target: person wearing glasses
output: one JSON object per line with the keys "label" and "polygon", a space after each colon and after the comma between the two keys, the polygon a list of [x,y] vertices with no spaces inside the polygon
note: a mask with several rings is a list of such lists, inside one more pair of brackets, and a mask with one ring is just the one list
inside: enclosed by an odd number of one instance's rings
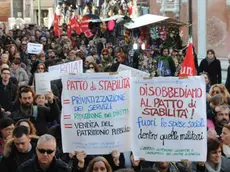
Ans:
{"label": "person wearing glasses", "polygon": [[100,72],[100,70],[97,64],[93,62],[90,62],[88,65],[88,70],[87,68],[86,73],[95,73]]}
{"label": "person wearing glasses", "polygon": [[14,128],[12,136],[12,139],[9,139],[6,143],[4,148],[3,157],[0,163],[0,167],[1,171],[8,172],[15,172],[20,165],[26,161],[32,158],[36,153],[36,145],[38,138],[39,137],[34,136],[30,136],[29,133],[28,127],[24,126],[18,126]]}
{"label": "person wearing glasses", "polygon": [[42,171],[51,172],[69,172],[71,171],[69,166],[61,160],[56,158],[55,156],[56,150],[56,139],[52,136],[48,134],[45,134],[40,137],[37,143],[36,152],[36,156],[22,164],[22,165],[18,167],[17,172],[44,172]]}

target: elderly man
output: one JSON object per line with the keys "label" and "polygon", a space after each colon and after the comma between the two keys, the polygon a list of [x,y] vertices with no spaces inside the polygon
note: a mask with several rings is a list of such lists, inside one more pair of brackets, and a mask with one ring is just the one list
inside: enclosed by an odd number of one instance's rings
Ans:
{"label": "elderly man", "polygon": [[70,167],[60,159],[56,159],[55,155],[56,151],[56,139],[52,136],[48,134],[45,134],[40,137],[37,143],[36,154],[32,159],[27,161],[20,166],[19,167],[17,171],[18,172],[44,172],[42,171],[49,172],[70,172]]}

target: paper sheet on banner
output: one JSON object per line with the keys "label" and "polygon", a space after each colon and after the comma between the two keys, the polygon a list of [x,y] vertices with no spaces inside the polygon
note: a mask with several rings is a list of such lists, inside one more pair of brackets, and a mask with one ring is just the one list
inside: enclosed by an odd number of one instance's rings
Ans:
{"label": "paper sheet on banner", "polygon": [[84,150],[88,155],[93,154],[109,154],[112,150],[127,151],[131,151],[131,142],[129,110],[130,94],[130,81],[131,73],[128,71],[123,71],[116,75],[111,75],[108,73],[91,74],[69,75],[63,75],[62,78],[63,87],[62,98],[62,114],[61,121],[62,139],[63,151],[66,152],[80,151]]}
{"label": "paper sheet on banner", "polygon": [[206,162],[207,146],[206,117],[206,97],[205,82],[203,78],[199,77],[191,77],[187,79],[179,79],[175,77],[163,77],[161,78],[155,78],[147,80],[141,79],[133,78],[131,83],[132,87],[131,109],[132,119],[132,150],[134,155],[146,160],[157,161],[176,161],[185,160]]}
{"label": "paper sheet on banner", "polygon": [[35,73],[35,80],[36,88],[35,86],[36,90],[36,94],[49,94],[47,93],[51,92],[51,84],[49,74],[50,73],[46,72],[44,73]]}
{"label": "paper sheet on banner", "polygon": [[118,71],[125,71],[126,70],[131,71],[131,76],[134,77],[150,77],[150,74],[146,72],[144,72],[140,70],[134,68],[121,64],[120,64],[118,68]]}
{"label": "paper sheet on banner", "polygon": [[83,62],[82,60],[78,60],[76,61],[70,62],[57,65],[48,67],[50,75],[50,79],[53,80],[61,79],[61,76],[64,74],[79,74],[83,73]]}
{"label": "paper sheet on banner", "polygon": [[30,54],[40,54],[43,50],[43,45],[42,44],[32,43],[28,43],[27,48],[27,52]]}

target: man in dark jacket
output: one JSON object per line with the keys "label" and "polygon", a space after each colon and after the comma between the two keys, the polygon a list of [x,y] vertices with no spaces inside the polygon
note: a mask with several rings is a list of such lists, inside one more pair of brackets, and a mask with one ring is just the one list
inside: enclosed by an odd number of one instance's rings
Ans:
{"label": "man in dark jacket", "polygon": [[3,68],[2,70],[1,68],[1,72],[0,89],[0,104],[6,113],[7,112],[9,115],[10,113],[11,112],[13,103],[15,100],[17,92],[17,86],[13,84],[10,80],[10,69],[8,68]]}
{"label": "man in dark jacket", "polygon": [[11,114],[11,118],[17,122],[21,119],[29,119],[35,126],[37,130],[37,134],[40,135],[47,133],[48,129],[48,122],[51,122],[55,120],[59,120],[60,114],[60,110],[56,101],[53,94],[51,92],[48,96],[48,100],[49,108],[42,106],[33,106],[34,97],[34,93],[31,87],[27,86],[22,86],[19,90],[18,94],[19,98],[19,109]]}
{"label": "man in dark jacket", "polygon": [[45,134],[39,138],[38,143],[37,141],[36,156],[32,159],[27,161],[20,166],[18,168],[17,172],[45,172],[43,171],[50,172],[70,172],[70,167],[65,163],[62,160],[55,158],[56,148],[56,141],[54,137],[48,134]]}
{"label": "man in dark jacket", "polygon": [[4,149],[3,157],[0,163],[0,171],[7,172],[15,172],[19,166],[21,164],[26,161],[30,159],[35,155],[36,143],[34,140],[38,141],[37,140],[37,139],[34,135],[33,140],[29,135],[29,131],[27,127],[23,126],[19,126],[15,128],[13,132],[13,139],[9,140],[8,141],[5,146]]}

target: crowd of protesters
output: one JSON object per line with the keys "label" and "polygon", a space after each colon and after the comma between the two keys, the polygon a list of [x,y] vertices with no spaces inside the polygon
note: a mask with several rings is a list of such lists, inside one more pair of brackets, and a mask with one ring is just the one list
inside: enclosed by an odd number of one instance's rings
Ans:
{"label": "crowd of protesters", "polygon": [[[78,35],[73,31],[69,39],[66,33],[66,26],[62,26],[62,34],[58,37],[53,35],[53,29],[42,28],[36,25],[26,25],[24,29],[16,29],[10,30],[5,33],[1,27],[0,32],[0,67],[1,71],[0,92],[0,171],[7,172],[30,172],[34,171],[59,172],[65,171],[78,172],[110,172],[114,171],[121,172],[152,172],[156,171],[165,172],[184,172],[188,171],[205,172],[230,172],[230,129],[229,119],[230,87],[230,76],[227,77],[226,85],[222,84],[221,68],[220,61],[217,59],[213,50],[208,50],[206,58],[202,60],[199,66],[195,57],[195,63],[198,74],[204,76],[206,82],[207,102],[207,111],[208,153],[206,162],[150,162],[143,159],[135,160],[132,152],[120,152],[116,150],[107,155],[96,156],[88,155],[83,151],[79,152],[63,153],[62,149],[60,119],[61,103],[62,84],[60,80],[51,81],[51,93],[44,95],[35,93],[35,73],[39,73],[48,71],[48,67],[62,63],[79,60],[83,60],[83,68],[85,73],[108,72],[116,72],[120,64],[130,64],[130,58],[128,57],[132,51],[132,45],[127,46],[107,44],[107,38],[93,39],[88,39],[84,34]],[[152,74],[154,76],[177,76],[184,54],[177,50],[169,51],[169,47],[164,47],[158,52],[159,54],[155,61],[157,68]],[[35,43],[39,43],[43,45],[43,51],[39,54],[28,54],[27,49],[28,42]],[[141,64],[138,57],[138,52],[133,52],[132,56],[136,61],[134,67],[141,69]]]}

